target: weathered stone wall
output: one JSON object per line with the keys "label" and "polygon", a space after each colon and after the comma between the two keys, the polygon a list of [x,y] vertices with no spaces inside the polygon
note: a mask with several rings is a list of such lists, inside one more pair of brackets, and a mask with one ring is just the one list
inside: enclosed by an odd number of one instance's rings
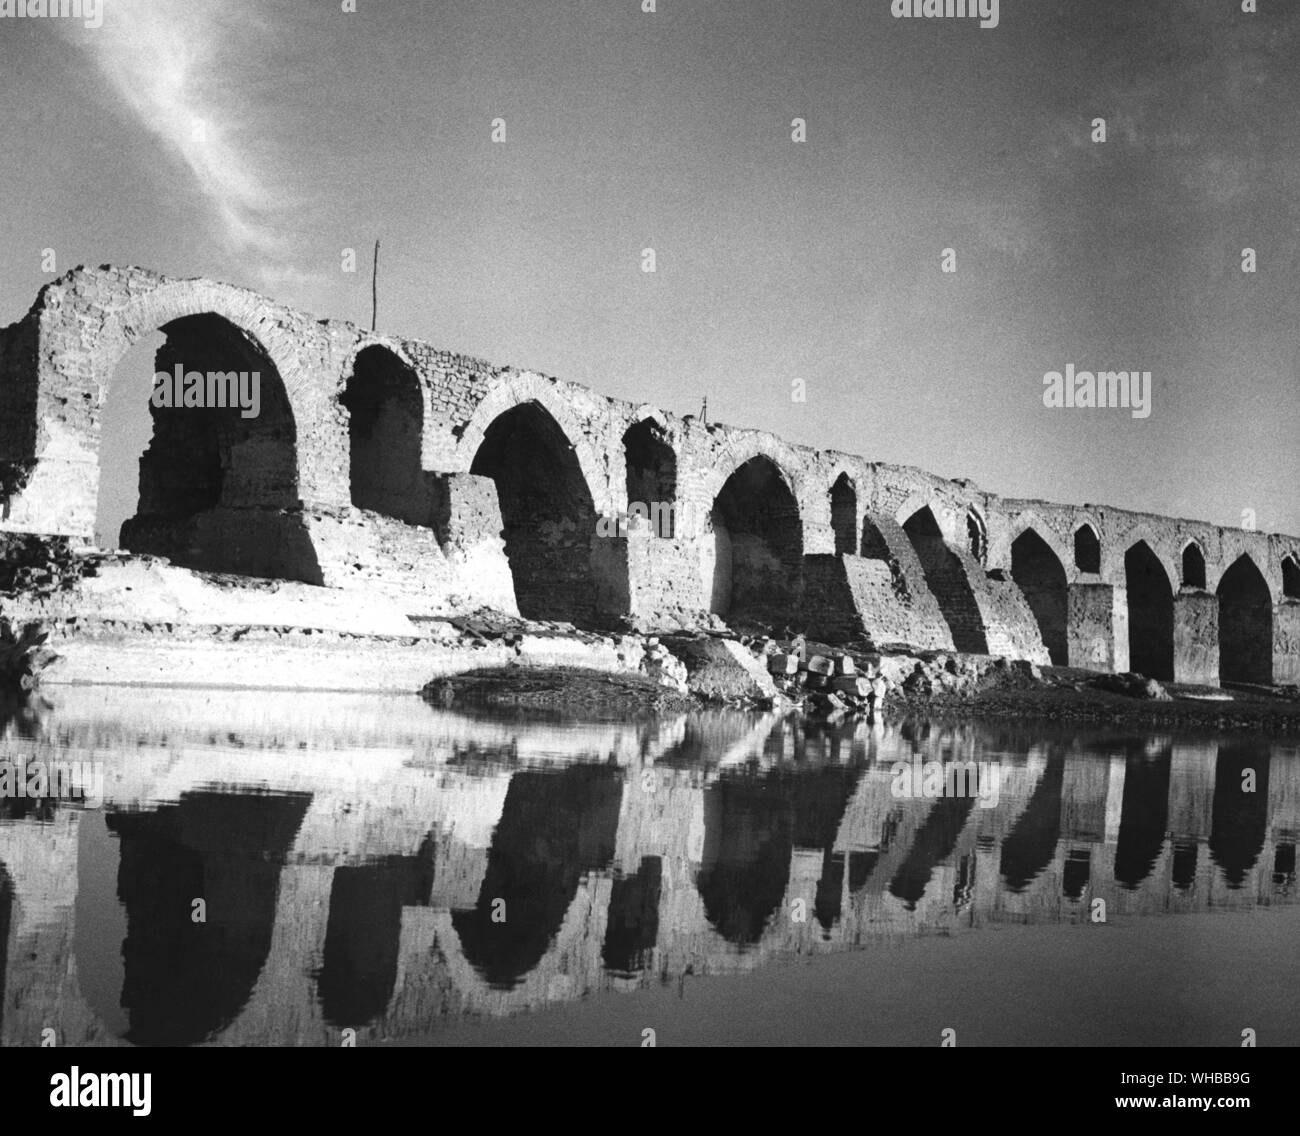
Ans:
{"label": "weathered stone wall", "polygon": [[[77,269],[42,289],[29,315],[0,334],[0,528],[93,539],[102,401],[127,346],[158,328],[168,337],[159,360],[193,368],[259,364],[264,370],[264,423],[155,414],[155,437],[142,463],[140,512],[123,527],[127,547],[165,555],[179,564],[376,592],[402,601],[413,614],[448,614],[485,606],[596,625],[631,617],[645,627],[759,616],[771,623],[928,647],[966,649],[1083,666],[1126,668],[1134,657],[1201,680],[1216,672],[1221,639],[1252,658],[1229,662],[1237,677],[1294,681],[1300,666],[1294,611],[1283,603],[1282,560],[1300,554],[1300,539],[1109,508],[1002,498],[917,470],[791,444],[767,432],[728,427],[605,398],[583,387],[293,311],[246,290],[204,280],[171,280],[138,268]],[[1203,602],[1181,596],[1184,551],[1193,543],[1204,559]],[[204,470],[186,484],[180,456],[189,449]],[[1012,547],[1032,532],[1037,569]]]}

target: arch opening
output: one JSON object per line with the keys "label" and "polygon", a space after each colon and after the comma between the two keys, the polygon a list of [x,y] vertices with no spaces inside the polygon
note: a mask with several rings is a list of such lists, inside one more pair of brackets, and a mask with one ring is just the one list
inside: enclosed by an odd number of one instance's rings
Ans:
{"label": "arch opening", "polygon": [[[282,868],[312,800],[310,793],[228,793],[203,790],[183,793],[178,801],[149,812],[113,812],[106,816],[107,829],[120,843],[116,893],[124,910],[126,935],[121,944],[121,1008],[130,1026],[122,1036],[140,1046],[188,1046],[212,1039],[239,1016],[252,994],[271,949]],[[89,904],[79,910],[77,934],[102,949],[119,915],[103,905]],[[195,925],[190,916],[194,896],[205,897],[208,922]]]}
{"label": "arch opening", "polygon": [[516,987],[547,956],[586,875],[607,869],[614,856],[623,786],[618,769],[605,766],[579,763],[560,772],[519,771],[512,775],[488,855],[487,865],[475,907],[451,911],[451,919],[466,959],[491,986],[500,990]]}
{"label": "arch opening", "polygon": [[506,552],[520,614],[529,619],[570,621],[579,625],[593,626],[599,622],[598,580],[593,561],[594,542],[597,538],[597,518],[592,496],[572,445],[557,422],[538,402],[528,400],[504,412],[491,422],[473,459],[470,473],[491,478],[496,485]]}
{"label": "arch opening", "polygon": [[1125,552],[1125,572],[1128,618],[1130,670],[1159,680],[1172,680],[1174,676],[1173,661],[1173,593],[1163,564],[1145,541],[1140,541]]}
{"label": "arch opening", "polygon": [[1254,684],[1272,684],[1272,609],[1271,594],[1264,578],[1250,557],[1243,554],[1224,572],[1217,589],[1219,608],[1219,652],[1221,681]]}
{"label": "arch opening", "polygon": [[[153,371],[145,387],[140,344],[126,352],[114,370],[102,420],[114,428],[135,414],[137,425],[101,431],[101,471],[109,472],[109,484],[100,486],[96,530],[108,546],[165,556],[184,567],[321,583],[320,570],[302,519],[297,476],[296,426],[284,382],[266,351],[248,334],[222,316],[204,313],[177,318],[157,328],[163,338],[153,354]],[[122,447],[133,450],[143,432],[136,408],[147,404],[152,430],[139,461],[135,512],[112,531],[132,494],[114,479],[123,464]]]}
{"label": "arch opening", "polygon": [[1206,588],[1206,568],[1204,555],[1198,545],[1192,542],[1183,551],[1181,561],[1181,581],[1183,587],[1202,589]]}
{"label": "arch opening", "polygon": [[932,509],[926,506],[913,513],[902,526],[920,560],[927,586],[937,601],[951,632],[955,649],[960,651],[983,654],[988,652],[986,635],[980,612],[959,556],[948,545]]}
{"label": "arch opening", "polygon": [[1036,531],[1030,527],[1012,542],[1012,577],[1024,595],[1036,622],[1043,642],[1054,665],[1066,665],[1068,660],[1067,617],[1067,579],[1064,568],[1056,554]]}
{"label": "arch opening", "polygon": [[664,436],[662,428],[651,418],[634,424],[623,434],[623,442],[626,470],[626,485],[629,515],[640,514],[640,505],[649,519],[652,535],[666,539],[675,536],[675,516],[677,485],[677,462],[675,452]]}
{"label": "arch opening", "polygon": [[831,523],[834,536],[835,554],[855,554],[858,548],[857,531],[857,494],[853,483],[846,473],[841,473],[830,490]]}
{"label": "arch opening", "polygon": [[985,522],[976,510],[969,509],[966,516],[966,531],[968,551],[973,559],[981,565],[985,565],[987,553],[987,532]]}
{"label": "arch opening", "polygon": [[1075,530],[1073,538],[1075,566],[1080,572],[1101,573],[1101,551],[1099,538],[1090,524],[1084,524]]}
{"label": "arch opening", "polygon": [[1288,599],[1300,599],[1300,566],[1294,557],[1288,556],[1281,561],[1282,572],[1283,596]]}
{"label": "arch opening", "polygon": [[798,598],[803,549],[802,528],[797,501],[776,464],[761,454],[743,463],[728,478],[715,499],[709,518],[714,540],[710,610],[733,620],[745,618],[768,623],[788,618]]}
{"label": "arch opening", "polygon": [[412,525],[429,523],[429,504],[421,463],[423,401],[416,373],[390,349],[374,344],[358,353],[339,403],[348,410],[350,494],[354,507],[377,512]]}

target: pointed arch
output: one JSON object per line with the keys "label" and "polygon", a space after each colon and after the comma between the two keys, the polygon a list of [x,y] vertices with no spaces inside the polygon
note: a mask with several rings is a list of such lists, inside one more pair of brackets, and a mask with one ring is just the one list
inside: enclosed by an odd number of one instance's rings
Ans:
{"label": "pointed arch", "polygon": [[411,524],[429,524],[430,508],[422,466],[424,399],[419,378],[410,363],[386,345],[374,343],[362,347],[354,356],[339,403],[348,411],[350,499],[355,507],[377,512]]}
{"label": "pointed arch", "polygon": [[1101,548],[1100,539],[1094,526],[1089,522],[1084,522],[1076,528],[1073,535],[1074,555],[1074,564],[1076,569],[1081,572],[1097,574],[1101,572]]}
{"label": "pointed arch", "polygon": [[1125,555],[1125,581],[1128,616],[1130,670],[1160,680],[1174,679],[1173,612],[1173,587],[1164,565],[1145,541],[1139,541],[1127,549]]}
{"label": "pointed arch", "polygon": [[1273,622],[1272,597],[1265,576],[1249,553],[1242,553],[1223,574],[1216,589],[1219,605],[1220,681],[1253,684],[1268,684],[1272,682],[1273,666]]}
{"label": "pointed arch", "polygon": [[1281,564],[1282,595],[1284,599],[1300,599],[1300,562],[1295,554],[1289,554],[1282,559]]}
{"label": "pointed arch", "polygon": [[1054,665],[1066,665],[1068,660],[1067,615],[1067,578],[1064,566],[1057,553],[1036,528],[1027,527],[1016,536],[1011,545],[1011,576],[1024,595],[1033,615],[1043,642]]}
{"label": "pointed arch", "polygon": [[731,620],[750,618],[766,623],[791,618],[799,598],[803,548],[803,530],[797,498],[782,469],[766,455],[755,455],[735,468],[715,495],[708,522],[714,539],[705,554],[705,579],[710,588],[710,610]]}
{"label": "pointed arch", "polygon": [[1181,551],[1181,586],[1187,588],[1206,589],[1206,563],[1203,550],[1195,540],[1189,540]]}
{"label": "pointed arch", "polygon": [[678,471],[676,453],[668,440],[666,430],[655,418],[647,417],[636,422],[623,433],[622,442],[626,474],[626,491],[630,525],[632,516],[640,517],[643,510],[650,523],[652,536],[667,538],[674,537]]}
{"label": "pointed arch", "polygon": [[841,472],[829,490],[831,523],[834,539],[834,550],[836,554],[856,554],[858,550],[857,522],[858,506],[858,496],[855,484],[846,472]]}
{"label": "pointed arch", "polygon": [[[607,603],[605,587],[607,567],[603,559],[598,573],[597,542],[611,538],[602,536],[589,482],[563,428],[541,403],[530,400],[509,405],[482,432],[480,445],[473,455],[469,472],[495,481],[505,548],[520,614],[529,619],[569,621],[581,626],[600,626],[615,612],[602,610]],[[626,596],[626,567],[624,561],[622,594]]]}
{"label": "pointed arch", "polygon": [[506,412],[525,403],[537,404],[557,425],[565,445],[571,451],[598,516],[613,516],[619,512],[619,502],[614,499],[603,461],[587,438],[580,421],[557,384],[530,373],[517,373],[493,388],[478,404],[459,434],[455,456],[449,468],[458,471],[469,471],[489,428]]}

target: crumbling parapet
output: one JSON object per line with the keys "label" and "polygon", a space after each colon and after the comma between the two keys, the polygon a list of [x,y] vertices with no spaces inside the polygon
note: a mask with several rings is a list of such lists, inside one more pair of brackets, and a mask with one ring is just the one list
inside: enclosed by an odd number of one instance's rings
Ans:
{"label": "crumbling parapet", "polygon": [[[414,614],[490,608],[608,622],[623,617],[670,626],[724,616],[734,593],[770,617],[802,618],[922,645],[953,646],[1095,668],[1128,668],[1132,636],[1170,635],[1171,676],[1214,675],[1221,631],[1240,655],[1242,636],[1264,637],[1260,666],[1231,659],[1228,670],[1247,680],[1267,671],[1280,682],[1300,672],[1300,635],[1282,580],[1284,559],[1300,555],[1300,539],[1116,509],[1002,498],[919,470],[792,444],[766,431],[738,429],[604,397],[584,387],[294,311],[252,292],[206,280],[173,280],[136,268],[79,268],[43,288],[28,316],[0,333],[0,529],[93,539],[103,398],[126,347],[155,328],[169,335],[164,361],[217,360],[220,346],[262,361],[284,413],[280,421],[214,436],[221,480],[188,496],[159,491],[158,470],[171,474],[180,455],[203,448],[159,425],[141,468],[141,512],[124,527],[128,546],[193,566],[378,592],[402,600]],[[1015,573],[1016,541],[1032,531],[1056,566],[1050,575]],[[721,508],[746,467],[768,496]],[[1169,616],[1131,626],[1133,606],[1156,594]],[[1149,576],[1131,596],[1126,559],[1141,544]],[[665,530],[638,528],[636,508],[660,506],[672,519]],[[502,436],[504,422],[533,446],[531,467],[512,473],[520,447]],[[630,449],[634,436],[664,456],[660,465]],[[1204,579],[1184,580],[1190,545]],[[1151,643],[1137,642],[1138,657],[1154,658]]]}

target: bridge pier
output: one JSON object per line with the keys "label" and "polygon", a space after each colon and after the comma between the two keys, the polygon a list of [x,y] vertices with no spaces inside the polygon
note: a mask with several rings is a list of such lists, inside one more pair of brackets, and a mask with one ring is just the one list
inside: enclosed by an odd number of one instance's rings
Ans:
{"label": "bridge pier", "polygon": [[1300,684],[1300,602],[1289,598],[1275,605],[1273,623],[1273,682],[1280,684]]}
{"label": "bridge pier", "polygon": [[1105,672],[1115,669],[1116,642],[1114,588],[1109,584],[1078,582],[1067,585],[1067,646],[1069,666]]}
{"label": "bridge pier", "polygon": [[1219,685],[1219,609],[1217,597],[1205,591],[1184,589],[1175,596],[1173,602],[1174,676],[1175,682]]}

